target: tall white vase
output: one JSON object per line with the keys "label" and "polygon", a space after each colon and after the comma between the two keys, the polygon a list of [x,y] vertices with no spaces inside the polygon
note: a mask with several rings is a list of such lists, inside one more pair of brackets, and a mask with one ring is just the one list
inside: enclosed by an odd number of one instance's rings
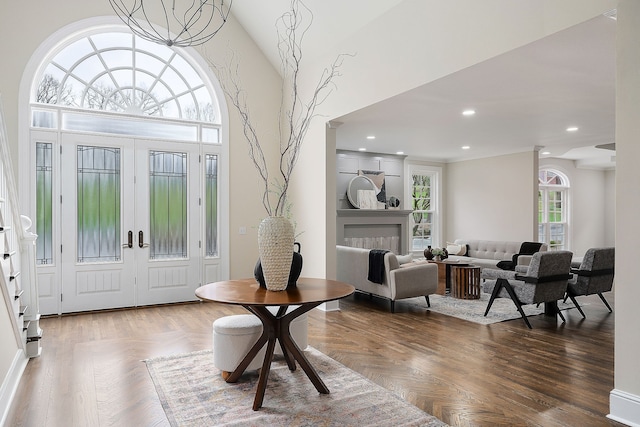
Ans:
{"label": "tall white vase", "polygon": [[266,286],[267,290],[276,291],[281,291],[286,289],[291,268],[293,253],[294,237],[294,230],[290,221],[284,217],[267,217],[261,221],[258,230],[258,244],[259,254]]}

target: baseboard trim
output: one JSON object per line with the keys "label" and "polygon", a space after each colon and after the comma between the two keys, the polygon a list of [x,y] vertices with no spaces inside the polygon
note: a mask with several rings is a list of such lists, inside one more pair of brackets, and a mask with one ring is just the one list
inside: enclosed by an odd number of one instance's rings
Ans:
{"label": "baseboard trim", "polygon": [[320,304],[317,308],[323,311],[327,312],[336,311],[340,311],[339,302],[339,301],[335,300],[337,301],[331,301]]}
{"label": "baseboard trim", "polygon": [[614,388],[610,393],[610,413],[606,418],[634,427],[640,427],[640,396],[634,395]]}
{"label": "baseboard trim", "polygon": [[20,380],[29,360],[22,349],[18,349],[15,355],[10,368],[0,388],[0,426],[4,426],[13,399],[17,390]]}

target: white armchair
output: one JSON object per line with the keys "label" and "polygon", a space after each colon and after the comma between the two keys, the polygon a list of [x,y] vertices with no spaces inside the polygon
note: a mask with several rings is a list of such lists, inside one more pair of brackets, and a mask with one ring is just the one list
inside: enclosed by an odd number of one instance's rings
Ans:
{"label": "white armchair", "polygon": [[436,264],[424,263],[408,263],[400,266],[397,256],[391,252],[384,254],[384,272],[382,283],[378,284],[368,280],[369,262],[369,249],[356,248],[337,245],[337,280],[354,285],[357,291],[389,299],[391,312],[395,312],[395,301],[400,299],[424,296],[428,306],[430,306],[429,295],[436,292],[438,283],[438,270]]}

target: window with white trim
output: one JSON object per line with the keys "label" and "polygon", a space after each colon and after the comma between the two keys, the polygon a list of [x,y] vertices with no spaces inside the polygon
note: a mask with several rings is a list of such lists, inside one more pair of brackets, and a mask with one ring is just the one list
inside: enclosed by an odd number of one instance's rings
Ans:
{"label": "window with white trim", "polygon": [[569,231],[568,210],[568,204],[569,182],[566,176],[558,171],[550,169],[540,169],[539,174],[538,213],[538,236],[539,242],[543,242],[548,244],[550,250],[565,250],[569,249],[568,240]]}
{"label": "window with white trim", "polygon": [[410,237],[411,241],[410,248],[411,252],[423,252],[427,247],[439,244],[440,240],[439,196],[440,194],[440,168],[436,168],[417,165],[409,165],[408,188],[410,193],[408,195],[411,205],[412,214],[410,216]]}

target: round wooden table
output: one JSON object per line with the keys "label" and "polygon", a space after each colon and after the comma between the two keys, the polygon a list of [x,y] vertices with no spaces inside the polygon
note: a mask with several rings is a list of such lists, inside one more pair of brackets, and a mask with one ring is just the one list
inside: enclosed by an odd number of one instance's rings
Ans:
{"label": "round wooden table", "polygon": [[[356,290],[352,285],[332,280],[312,278],[299,278],[295,288],[279,291],[269,291],[260,287],[254,279],[232,280],[210,283],[196,289],[195,295],[202,300],[243,306],[260,319],[263,325],[263,331],[261,336],[237,367],[225,380],[230,383],[236,382],[263,346],[267,344],[265,356],[260,374],[252,410],[258,410],[262,405],[276,342],[279,341],[287,364],[291,371],[295,370],[297,361],[319,393],[328,394],[328,389],[291,336],[289,326],[294,319],[325,302],[341,299],[352,294]],[[274,316],[266,306],[281,306]],[[296,309],[286,313],[289,305],[299,305]]]}

